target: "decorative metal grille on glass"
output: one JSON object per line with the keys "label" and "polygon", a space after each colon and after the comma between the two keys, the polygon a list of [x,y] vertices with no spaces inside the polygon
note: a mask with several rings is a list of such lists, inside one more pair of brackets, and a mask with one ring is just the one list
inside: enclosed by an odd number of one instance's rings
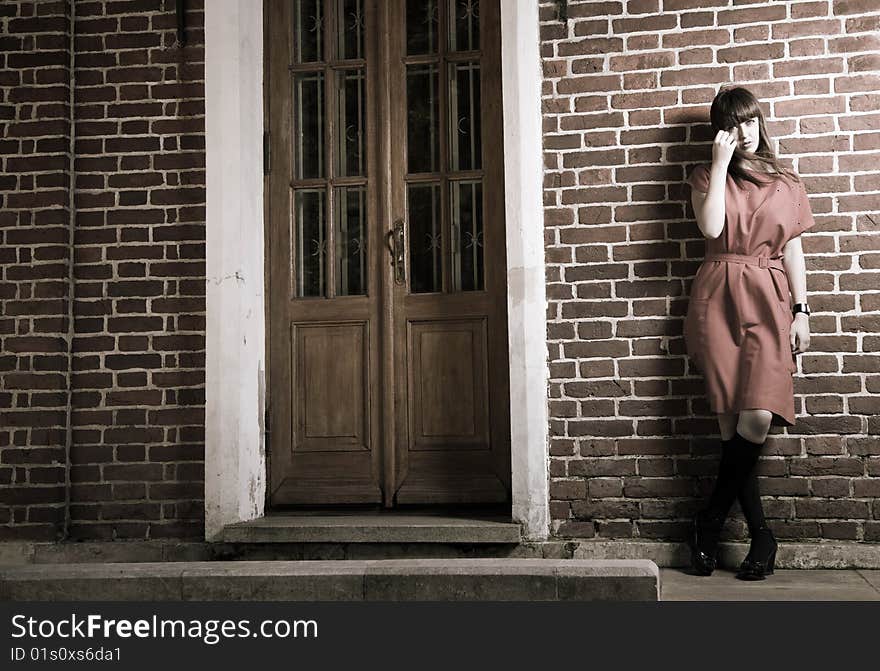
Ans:
{"label": "decorative metal grille on glass", "polygon": [[440,198],[440,184],[409,184],[407,191],[409,234],[410,278],[410,289],[412,293],[442,292],[442,244]]}
{"label": "decorative metal grille on glass", "polygon": [[364,165],[365,153],[363,144],[365,135],[365,77],[362,69],[342,70],[337,73],[337,98],[338,106],[337,141],[337,175],[342,176],[361,176],[365,174]]}
{"label": "decorative metal grille on glass", "polygon": [[448,0],[450,23],[449,42],[451,51],[468,51],[480,49],[479,34],[479,0]]}
{"label": "decorative metal grille on glass", "polygon": [[340,60],[360,59],[364,57],[364,14],[361,0],[339,0],[337,10],[338,56]]}
{"label": "decorative metal grille on glass", "polygon": [[302,189],[297,191],[294,200],[296,231],[296,256],[295,260],[297,296],[302,297],[324,296],[325,290],[325,266],[326,252],[325,189]]}
{"label": "decorative metal grille on glass", "polygon": [[450,152],[450,170],[475,170],[481,168],[480,67],[478,63],[457,63],[449,66]]}
{"label": "decorative metal grille on glass", "polygon": [[366,206],[366,188],[357,186],[337,188],[335,192],[336,242],[337,286],[336,291],[337,295],[362,295],[366,293],[367,251]]}
{"label": "decorative metal grille on glass", "polygon": [[321,61],[323,57],[323,0],[296,0],[293,9],[293,19],[294,61],[298,63],[308,63]]}
{"label": "decorative metal grille on glass", "polygon": [[439,25],[439,8],[437,0],[407,0],[406,7],[406,23],[407,55],[434,54],[437,50]]}
{"label": "decorative metal grille on glass", "polygon": [[294,295],[298,297],[326,297],[366,295],[368,286],[368,207],[366,131],[367,115],[366,14],[363,0],[293,0],[293,45],[291,63],[293,94],[292,124],[293,258]]}
{"label": "decorative metal grille on glass", "polygon": [[482,202],[482,147],[480,21],[479,0],[408,0],[406,4],[406,33],[407,55],[405,59],[407,122],[407,219],[409,230],[410,289],[411,293],[477,291],[484,290],[484,228]]}
{"label": "decorative metal grille on glass", "polygon": [[294,176],[298,179],[320,178],[324,176],[324,72],[313,72],[294,74],[294,122],[295,144],[294,159],[295,163]]}
{"label": "decorative metal grille on glass", "polygon": [[436,64],[416,64],[407,67],[407,105],[408,109],[407,160],[408,172],[413,173],[435,172],[439,169],[440,145],[440,125],[439,72]]}
{"label": "decorative metal grille on glass", "polygon": [[478,181],[459,181],[450,183],[451,206],[453,235],[453,274],[454,290],[459,291],[483,290],[484,248],[482,206],[482,184]]}

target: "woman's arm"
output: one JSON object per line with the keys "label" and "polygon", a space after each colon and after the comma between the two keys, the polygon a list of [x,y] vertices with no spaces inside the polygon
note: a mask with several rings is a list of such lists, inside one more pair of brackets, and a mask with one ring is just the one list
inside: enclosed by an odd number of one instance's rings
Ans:
{"label": "woman's arm", "polygon": [[723,230],[725,221],[725,194],[727,174],[727,167],[713,162],[710,173],[709,190],[706,194],[692,188],[692,203],[698,226],[704,237],[712,239],[717,238]]}
{"label": "woman's arm", "polygon": [[712,145],[712,159],[710,171],[708,193],[703,193],[696,189],[692,189],[692,203],[698,226],[704,237],[713,239],[718,237],[724,229],[725,219],[725,197],[727,174],[727,169],[734,151],[737,144],[738,129],[732,127],[731,132],[721,130],[717,133]]}
{"label": "woman's arm", "polygon": [[792,238],[784,245],[783,250],[784,255],[783,262],[788,278],[789,286],[793,299],[793,303],[807,303],[806,272],[805,261],[801,241],[801,236],[797,236]]}
{"label": "woman's arm", "polygon": [[[805,260],[802,247],[801,236],[799,235],[790,239],[783,247],[783,263],[794,303],[807,303],[806,271]],[[790,336],[790,342],[793,353],[803,353],[809,348],[810,340],[810,333],[809,318],[806,314],[798,312],[794,316]]]}

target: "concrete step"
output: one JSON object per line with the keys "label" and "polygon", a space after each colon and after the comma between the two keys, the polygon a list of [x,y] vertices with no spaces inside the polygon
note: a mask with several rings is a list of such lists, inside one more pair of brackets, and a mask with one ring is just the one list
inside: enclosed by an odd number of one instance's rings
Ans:
{"label": "concrete step", "polygon": [[207,601],[594,601],[657,601],[660,593],[659,568],[650,560],[573,560],[480,558],[476,559],[405,559],[401,560],[178,562],[0,566],[0,599],[8,601]]}
{"label": "concrete step", "polygon": [[382,514],[333,515],[325,514],[295,514],[274,515],[226,526],[221,539],[229,543],[415,543],[520,544],[522,528],[508,517],[493,515],[455,515],[386,513]]}

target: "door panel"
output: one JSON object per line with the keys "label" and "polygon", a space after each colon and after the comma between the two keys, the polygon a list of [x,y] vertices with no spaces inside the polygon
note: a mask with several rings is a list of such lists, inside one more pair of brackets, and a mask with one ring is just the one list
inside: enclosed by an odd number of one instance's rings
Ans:
{"label": "door panel", "polygon": [[409,322],[410,395],[409,414],[413,429],[411,449],[430,449],[440,446],[462,449],[487,449],[489,444],[488,399],[486,377],[486,323],[483,319],[466,321]]}
{"label": "door panel", "polygon": [[272,161],[267,183],[270,504],[399,503],[490,502],[509,500],[510,481],[499,21],[498,0],[267,0],[267,103]]}
{"label": "door panel", "polygon": [[[369,449],[368,424],[369,371],[367,345],[369,341],[366,322],[355,324],[302,325],[294,327],[292,339],[294,346],[294,387],[292,391],[296,400],[294,442],[302,452],[329,450]],[[339,356],[339,352],[345,352],[347,356]]]}

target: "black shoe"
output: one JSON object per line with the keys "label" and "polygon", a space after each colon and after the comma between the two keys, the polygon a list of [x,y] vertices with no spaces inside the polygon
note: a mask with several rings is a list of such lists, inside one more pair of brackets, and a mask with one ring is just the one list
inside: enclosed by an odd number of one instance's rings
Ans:
{"label": "black shoe", "polygon": [[721,529],[724,522],[724,517],[705,510],[698,513],[694,521],[693,535],[690,541],[691,557],[691,568],[696,575],[705,576],[711,575],[717,565],[717,555]]}
{"label": "black shoe", "polygon": [[739,568],[736,578],[749,581],[765,580],[766,576],[774,573],[775,561],[778,546],[770,529],[763,527],[755,532],[749,552]]}

